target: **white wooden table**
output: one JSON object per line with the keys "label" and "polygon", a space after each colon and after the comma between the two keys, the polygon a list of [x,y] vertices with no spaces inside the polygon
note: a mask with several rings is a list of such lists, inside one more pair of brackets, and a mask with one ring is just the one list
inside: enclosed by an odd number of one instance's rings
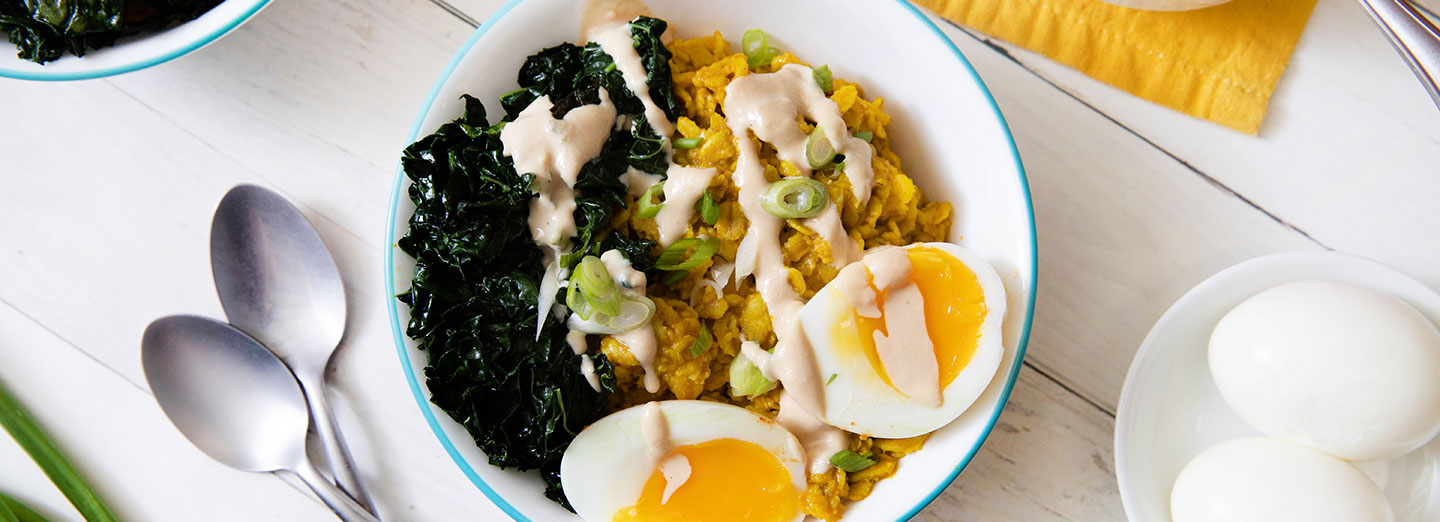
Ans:
{"label": "white wooden table", "polygon": [[[352,302],[351,329],[334,377],[337,408],[364,478],[387,521],[500,520],[503,516],[450,462],[420,416],[400,373],[382,307],[381,260],[387,203],[398,155],[419,104],[453,51],[500,0],[277,0],[237,32],[189,57],[121,77],[56,85],[0,80],[0,374],[125,520],[335,520],[301,488],[276,477],[237,472],[212,461],[186,442],[159,411],[142,376],[138,340],[148,321],[177,312],[222,317],[209,274],[207,238],[211,213],[223,192],[239,182],[270,186],[300,205],[338,256]],[[1030,53],[942,23],[990,86],[1015,135],[1033,188],[1040,243],[1039,299],[1028,358],[1006,411],[977,459],[919,520],[1124,520],[1113,472],[1112,431],[1116,400],[1131,357],[1152,323],[1185,290],[1217,270],[1253,256],[1282,251],[1332,249],[1373,257],[1440,286],[1440,114],[1353,0],[1320,0],[1257,139],[1151,105]],[[17,446],[0,436],[0,488],[60,520],[80,519]]]}

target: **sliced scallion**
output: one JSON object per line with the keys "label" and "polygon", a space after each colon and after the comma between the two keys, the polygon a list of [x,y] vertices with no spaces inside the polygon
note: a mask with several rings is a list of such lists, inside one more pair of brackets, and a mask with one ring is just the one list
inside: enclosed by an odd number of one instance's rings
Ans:
{"label": "sliced scallion", "polygon": [[701,321],[701,331],[699,335],[689,348],[689,351],[692,357],[697,357],[704,353],[709,348],[713,341],[713,337],[707,326]]}
{"label": "sliced scallion", "polygon": [[682,280],[688,275],[688,271],[677,271],[667,274],[663,279],[663,283],[667,285],[672,285]]}
{"label": "sliced scallion", "polygon": [[768,392],[776,387],[776,383],[766,378],[758,367],[742,354],[738,354],[731,363],[729,370],[729,380],[731,395],[737,397],[741,396],[752,397]]}
{"label": "sliced scallion", "polygon": [[868,143],[873,140],[873,132],[869,131],[863,131],[859,132],[853,133],[853,136],[862,140]]}
{"label": "sliced scallion", "polygon": [[697,203],[696,208],[699,212],[703,222],[709,225],[714,225],[718,222],[720,209],[709,190],[705,190],[702,197]]}
{"label": "sliced scallion", "polygon": [[830,385],[838,376],[838,373],[832,373],[831,375],[826,382],[826,386]]}
{"label": "sliced scallion", "polygon": [[833,83],[830,69],[827,64],[822,66],[812,69],[812,74],[817,84],[822,91],[828,95],[833,92]]}
{"label": "sliced scallion", "polygon": [[655,267],[661,270],[670,271],[679,271],[688,270],[702,264],[710,259],[719,249],[720,241],[714,238],[698,237],[680,240],[666,248],[657,259]]}
{"label": "sliced scallion", "polygon": [[673,148],[678,149],[692,149],[698,147],[703,142],[704,138],[702,137],[695,137],[691,138],[682,138],[673,141]]}
{"label": "sliced scallion", "polygon": [[830,462],[837,467],[849,473],[859,472],[875,464],[876,461],[855,453],[847,449],[839,451],[830,458]]}
{"label": "sliced scallion", "polygon": [[820,214],[829,203],[829,197],[825,185],[813,179],[801,177],[787,177],[770,184],[762,198],[762,208],[772,215],[787,219],[808,218]]}
{"label": "sliced scallion", "polygon": [[47,520],[24,504],[15,499],[0,493],[0,521],[5,521],[10,520],[16,522],[48,522]]}
{"label": "sliced scallion", "polygon": [[662,181],[648,188],[642,196],[637,200],[636,216],[643,219],[650,219],[656,217],[660,211],[664,204],[658,201],[663,194],[663,188],[664,182]]}
{"label": "sliced scallion", "polygon": [[806,144],[806,159],[811,169],[819,169],[833,161],[836,155],[836,151],[833,146],[825,135],[821,126],[816,125],[809,135]]}
{"label": "sliced scallion", "polygon": [[590,334],[612,335],[626,332],[642,326],[648,324],[655,312],[655,306],[652,300],[644,296],[626,295],[620,298],[619,312],[614,315],[601,314],[597,313],[588,319],[581,318],[577,314],[568,318],[567,327]]}
{"label": "sliced scallion", "polygon": [[567,306],[582,319],[587,320],[595,313],[613,316],[620,313],[620,297],[616,286],[602,261],[596,256],[585,256],[576,267],[568,283],[566,302]]}
{"label": "sliced scallion", "polygon": [[756,29],[751,29],[744,33],[742,39],[742,52],[747,56],[747,62],[750,67],[760,67],[770,62],[779,52],[769,47],[766,35],[762,30]]}

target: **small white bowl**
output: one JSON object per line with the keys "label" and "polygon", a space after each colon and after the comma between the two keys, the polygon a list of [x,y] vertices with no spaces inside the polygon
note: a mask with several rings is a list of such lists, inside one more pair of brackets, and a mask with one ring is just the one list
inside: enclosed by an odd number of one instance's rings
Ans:
{"label": "small white bowl", "polygon": [[[1337,253],[1290,253],[1266,256],[1243,262],[1212,276],[1185,294],[1161,317],[1144,340],[1131,365],[1120,396],[1115,429],[1116,474],[1124,508],[1130,520],[1140,522],[1170,522],[1170,491],[1181,469],[1197,454],[1216,443],[1236,438],[1261,435],[1227,405],[1215,385],[1208,366],[1208,342],[1214,326],[1233,307],[1258,292],[1283,283],[1305,279],[1320,279],[1346,282],[1386,292],[1409,303],[1433,321],[1440,324],[1440,294],[1398,270],[1368,259]],[[1399,522],[1440,522],[1440,461],[1440,439],[1409,455],[1386,462],[1358,464],[1386,494]]]}
{"label": "small white bowl", "polygon": [[[952,423],[934,433],[922,450],[903,460],[896,475],[878,484],[870,497],[851,506],[844,519],[865,522],[907,520],[940,494],[972,458],[991,430],[1017,377],[1028,336],[1035,294],[1035,234],[1029,192],[1013,141],[988,91],[953,43],[926,17],[905,1],[845,0],[731,0],[672,0],[650,3],[657,17],[669,21],[678,37],[706,36],[719,29],[736,48],[742,32],[756,27],[768,32],[771,44],[816,64],[828,64],[836,76],[861,83],[870,97],[884,97],[886,110],[895,118],[889,134],[907,170],[932,200],[953,202],[956,221],[949,239],[970,249],[994,265],[1005,284],[1009,300],[1003,335],[1006,352],[995,378],[973,406]],[[482,25],[457,53],[424,103],[410,135],[409,143],[462,114],[461,93],[471,93],[484,102],[491,115],[499,115],[498,96],[515,88],[515,73],[529,54],[577,38],[581,2],[574,0],[511,0]],[[420,408],[440,442],[466,476],[498,506],[516,520],[578,520],[544,496],[539,475],[491,467],[463,428],[430,403],[423,373],[427,358],[403,333],[408,310],[388,298],[393,331],[402,368]],[[407,290],[415,262],[392,245],[405,232],[413,207],[407,196],[408,180],[398,171],[387,231],[387,296]]]}
{"label": "small white bowl", "polygon": [[0,77],[30,80],[49,81],[83,80],[127,73],[165,62],[192,52],[218,39],[241,25],[269,4],[270,0],[226,0],[197,18],[162,31],[137,35],[121,39],[113,46],[90,51],[82,58],[67,54],[43,65],[16,57],[17,48],[0,34]]}

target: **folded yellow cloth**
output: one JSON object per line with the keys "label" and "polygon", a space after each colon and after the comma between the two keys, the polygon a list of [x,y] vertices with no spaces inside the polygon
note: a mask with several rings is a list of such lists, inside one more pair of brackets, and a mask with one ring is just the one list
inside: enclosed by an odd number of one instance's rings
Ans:
{"label": "folded yellow cloth", "polygon": [[912,0],[948,19],[1047,56],[1109,84],[1156,103],[1251,134],[1258,133],[1271,95],[1317,0],[1240,0],[1200,10],[1176,12],[1141,11],[1108,4],[1098,0]]}

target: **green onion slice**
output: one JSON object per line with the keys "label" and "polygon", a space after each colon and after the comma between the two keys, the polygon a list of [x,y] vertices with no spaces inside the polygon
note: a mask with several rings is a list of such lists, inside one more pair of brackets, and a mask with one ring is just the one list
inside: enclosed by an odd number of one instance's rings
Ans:
{"label": "green onion slice", "polygon": [[662,282],[667,285],[672,285],[682,280],[689,275],[688,271],[676,271],[665,275]]}
{"label": "green onion slice", "polygon": [[701,330],[700,334],[692,344],[689,349],[690,354],[694,357],[698,357],[702,354],[709,348],[713,341],[712,334],[705,324],[701,321]]}
{"label": "green onion slice", "polygon": [[698,147],[703,142],[704,138],[702,137],[695,137],[691,138],[682,138],[673,141],[673,148],[678,149],[692,149]]}
{"label": "green onion slice", "polygon": [[652,300],[644,296],[632,295],[625,295],[620,298],[619,312],[614,315],[595,313],[591,319],[582,318],[577,315],[570,318],[567,325],[573,329],[592,334],[611,335],[626,332],[648,324],[655,313],[655,306]]}
{"label": "green onion slice", "polygon": [[709,225],[714,225],[718,222],[720,210],[711,193],[707,188],[702,197],[698,202],[696,207],[700,214],[703,222]]}
{"label": "green onion slice", "polygon": [[775,388],[777,383],[766,378],[757,366],[742,354],[737,354],[729,367],[729,380],[731,395],[751,397],[765,393]]}
{"label": "green onion slice", "polygon": [[747,62],[750,67],[757,67],[762,66],[770,62],[778,53],[778,51],[769,47],[766,35],[762,30],[756,29],[747,30],[743,35],[742,40],[742,51],[747,57]]}
{"label": "green onion slice", "polygon": [[816,125],[809,135],[806,144],[806,158],[811,169],[819,169],[833,161],[836,155],[836,151],[833,146],[825,135],[821,126]]}
{"label": "green onion slice", "polygon": [[861,471],[875,464],[876,461],[855,453],[847,449],[836,453],[830,458],[830,462],[837,467],[849,473]]}
{"label": "green onion slice", "polygon": [[656,217],[660,211],[664,204],[659,201],[663,193],[663,187],[664,181],[654,184],[647,189],[637,202],[636,214],[638,218],[649,219]]}
{"label": "green onion slice", "polygon": [[860,131],[852,134],[853,136],[862,140],[869,143],[873,140],[873,132],[869,131]]}
{"label": "green onion slice", "polygon": [[569,281],[566,299],[567,306],[585,321],[596,313],[613,316],[620,313],[621,304],[618,289],[602,261],[596,256],[585,256],[576,267]]}
{"label": "green onion slice", "polygon": [[710,259],[719,249],[720,241],[714,238],[699,237],[680,240],[665,249],[657,259],[655,267],[665,271],[677,271],[688,270],[702,264]]}
{"label": "green onion slice", "polygon": [[833,92],[833,83],[830,69],[827,64],[822,66],[812,69],[812,74],[817,84],[822,91],[828,95]]}
{"label": "green onion slice", "polygon": [[808,218],[820,214],[829,203],[829,197],[825,185],[813,179],[801,177],[787,177],[770,184],[762,198],[762,208],[771,214],[785,219]]}
{"label": "green onion slice", "polygon": [[832,373],[831,375],[826,382],[826,386],[830,385],[838,376],[838,373]]}
{"label": "green onion slice", "polygon": [[[114,522],[118,519],[109,509],[28,413],[0,383],[0,427],[8,433],[42,470],[87,522]],[[16,517],[32,514],[26,507],[7,502],[7,506]]]}

